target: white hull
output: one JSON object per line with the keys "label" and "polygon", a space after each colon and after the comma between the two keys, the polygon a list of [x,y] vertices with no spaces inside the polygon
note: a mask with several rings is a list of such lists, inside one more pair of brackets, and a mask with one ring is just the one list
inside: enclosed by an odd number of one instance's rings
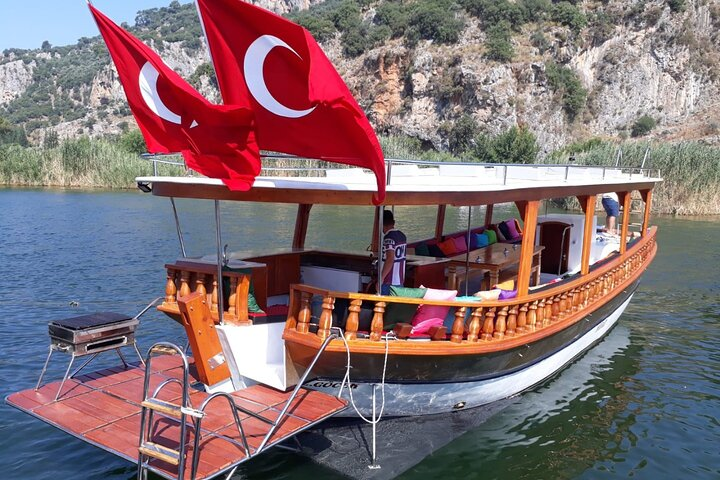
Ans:
{"label": "white hull", "polygon": [[[552,376],[602,338],[615,324],[633,297],[631,296],[613,312],[591,330],[570,345],[545,359],[517,372],[496,378],[474,382],[439,384],[384,384],[385,393],[384,416],[417,416],[451,412],[460,408],[465,409],[484,405],[516,395],[538,384]],[[364,416],[369,417],[372,413],[372,396],[373,384],[353,382],[352,394],[355,405]],[[306,384],[308,388],[331,394],[337,394],[340,382],[314,381]],[[352,407],[337,416],[353,417],[358,416]],[[379,385],[376,391],[378,413],[382,403],[381,389]],[[349,400],[348,390],[344,389],[342,396]]]}

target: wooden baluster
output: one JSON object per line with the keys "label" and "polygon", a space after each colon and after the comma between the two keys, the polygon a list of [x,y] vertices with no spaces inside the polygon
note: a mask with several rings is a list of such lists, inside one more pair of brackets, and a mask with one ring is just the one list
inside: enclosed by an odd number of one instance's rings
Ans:
{"label": "wooden baluster", "polygon": [[323,298],[322,311],[319,321],[317,335],[323,340],[331,334],[330,329],[332,326],[332,315],[335,301],[334,297],[328,296]]}
{"label": "wooden baluster", "polygon": [[171,269],[167,269],[167,280],[165,292],[165,298],[164,302],[167,304],[175,304],[177,303],[176,299],[177,289],[175,282],[175,271]]}
{"label": "wooden baluster", "polygon": [[347,340],[353,340],[357,338],[357,333],[359,322],[359,314],[361,310],[362,302],[359,298],[351,301],[349,308],[349,312],[345,327],[345,332],[344,334]]}
{"label": "wooden baluster", "polygon": [[559,295],[552,298],[552,311],[551,322],[554,323],[558,321],[559,320],[560,310],[560,297]]}
{"label": "wooden baluster", "polygon": [[[495,315],[496,307],[489,307],[485,312],[485,317],[483,326],[482,331],[481,339],[490,341],[493,337],[494,331],[494,319]],[[470,336],[467,337],[470,339]]]}
{"label": "wooden baluster", "polygon": [[531,332],[535,331],[538,320],[539,315],[542,311],[542,308],[538,309],[538,301],[533,301],[529,306],[527,317],[527,330]]}
{"label": "wooden baluster", "polygon": [[376,302],[374,310],[374,315],[372,321],[371,326],[370,341],[378,341],[381,339],[384,322],[384,314],[386,303],[384,302]]}
{"label": "wooden baluster", "polygon": [[511,305],[509,308],[506,324],[506,329],[505,334],[511,337],[516,335],[517,329],[517,323],[518,309],[517,305]]}
{"label": "wooden baluster", "polygon": [[506,306],[500,309],[497,314],[493,336],[495,338],[500,339],[504,338],[506,329],[506,321],[508,313],[508,307]]}
{"label": "wooden baluster", "polygon": [[[219,293],[218,288],[218,284],[216,276],[212,276],[212,288],[211,301],[211,305],[210,312],[218,312]],[[226,301],[227,303],[227,299],[223,299]]]}
{"label": "wooden baluster", "polygon": [[250,280],[249,275],[242,274],[238,279],[236,291],[235,307],[237,322],[239,324],[249,324],[253,323],[249,320],[248,311],[248,301]]}
{"label": "wooden baluster", "polygon": [[547,326],[551,322],[552,314],[552,297],[540,301],[544,304],[543,313],[541,326]]}
{"label": "wooden baluster", "polygon": [[526,302],[519,307],[519,312],[517,318],[517,332],[520,333],[526,332],[528,329],[527,323],[528,319],[528,312],[529,306]]}
{"label": "wooden baluster", "polygon": [[560,295],[559,310],[559,317],[561,318],[565,316],[568,311],[570,306],[568,302],[568,292],[563,292],[561,296]]}
{"label": "wooden baluster", "polygon": [[307,333],[309,330],[309,326],[311,315],[311,310],[310,303],[312,295],[311,293],[302,291],[300,295],[300,307],[297,319],[296,331],[300,333]]}
{"label": "wooden baluster", "polygon": [[468,342],[477,342],[479,338],[481,328],[481,324],[483,316],[483,307],[477,307],[472,310],[469,324],[468,325],[468,333],[467,338]]}
{"label": "wooden baluster", "polygon": [[230,277],[230,291],[229,298],[225,300],[227,302],[228,312],[229,317],[236,317],[237,315],[236,307],[237,289],[237,277]]}
{"label": "wooden baluster", "polygon": [[581,290],[577,288],[576,288],[571,291],[572,298],[572,310],[573,312],[577,312],[579,308],[581,301]]}
{"label": "wooden baluster", "polygon": [[191,292],[189,285],[189,272],[185,271],[181,271],[180,278],[181,287],[180,285],[179,297],[183,297],[189,295]]}
{"label": "wooden baluster", "polygon": [[199,272],[196,276],[196,285],[195,292],[201,293],[205,298],[207,294],[207,291],[205,285],[205,275],[200,273]]}
{"label": "wooden baluster", "polygon": [[[450,341],[456,343],[461,343],[463,336],[465,323],[466,307],[458,307],[455,312],[455,318],[452,327]],[[478,327],[479,330],[479,324]]]}

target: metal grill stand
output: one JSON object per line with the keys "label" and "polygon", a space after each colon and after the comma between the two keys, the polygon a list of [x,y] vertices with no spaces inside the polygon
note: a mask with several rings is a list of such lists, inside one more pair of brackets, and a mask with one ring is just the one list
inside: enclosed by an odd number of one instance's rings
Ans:
{"label": "metal grill stand", "polygon": [[[59,398],[65,382],[76,375],[101,353],[105,351],[115,350],[125,367],[129,367],[119,348],[126,346],[132,346],[143,364],[144,362],[135,341],[135,330],[139,323],[138,318],[110,312],[101,312],[88,315],[50,322],[48,326],[51,341],[48,355],[36,386],[36,391],[40,388],[51,357],[54,351],[69,353],[71,358],[55,398]],[[91,355],[80,367],[70,374],[71,369],[76,357],[81,357]]]}

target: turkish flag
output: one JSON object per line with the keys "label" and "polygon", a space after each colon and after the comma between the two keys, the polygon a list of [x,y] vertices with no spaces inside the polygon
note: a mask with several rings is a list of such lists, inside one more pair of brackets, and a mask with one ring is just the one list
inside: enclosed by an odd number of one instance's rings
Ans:
{"label": "turkish flag", "polygon": [[249,106],[255,110],[257,140],[261,149],[281,152],[368,168],[375,173],[378,190],[374,202],[380,203],[385,197],[385,168],[382,150],[372,127],[342,79],[310,33],[300,26],[268,11],[240,0],[198,0],[197,2],[224,102],[228,104]]}
{"label": "turkish flag", "polygon": [[189,167],[206,176],[220,179],[232,190],[249,190],[261,168],[259,150],[253,129],[254,117],[252,110],[246,107],[215,105],[209,102],[163,62],[157,54],[138,39],[117,25],[89,4],[92,13],[115,64],[131,110],[137,121],[150,152],[155,153],[181,152]]}

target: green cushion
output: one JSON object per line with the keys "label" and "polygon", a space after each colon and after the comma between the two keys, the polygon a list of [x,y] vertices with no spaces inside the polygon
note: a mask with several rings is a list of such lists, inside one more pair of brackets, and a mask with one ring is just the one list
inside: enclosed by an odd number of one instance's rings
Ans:
{"label": "green cushion", "polygon": [[[251,275],[248,297],[248,313],[265,313],[258,304],[254,295],[254,288]],[[230,279],[226,277],[223,277],[223,299],[226,304],[230,294]],[[252,273],[252,269],[234,269],[223,265],[222,270],[232,272],[248,274]]]}
{"label": "green cushion", "polygon": [[489,245],[496,243],[498,241],[496,232],[491,229],[487,229],[484,233],[487,235],[488,239]]}
{"label": "green cushion", "polygon": [[426,256],[430,256],[430,254],[428,246],[423,241],[415,246],[415,254],[417,255]]}
{"label": "green cushion", "polygon": [[[417,309],[418,305],[397,303],[388,302],[384,316],[384,330],[388,331],[393,329],[396,323],[403,322],[410,323]],[[423,298],[426,292],[426,288],[416,288],[397,286],[390,286],[390,296],[395,296],[409,298]]]}

